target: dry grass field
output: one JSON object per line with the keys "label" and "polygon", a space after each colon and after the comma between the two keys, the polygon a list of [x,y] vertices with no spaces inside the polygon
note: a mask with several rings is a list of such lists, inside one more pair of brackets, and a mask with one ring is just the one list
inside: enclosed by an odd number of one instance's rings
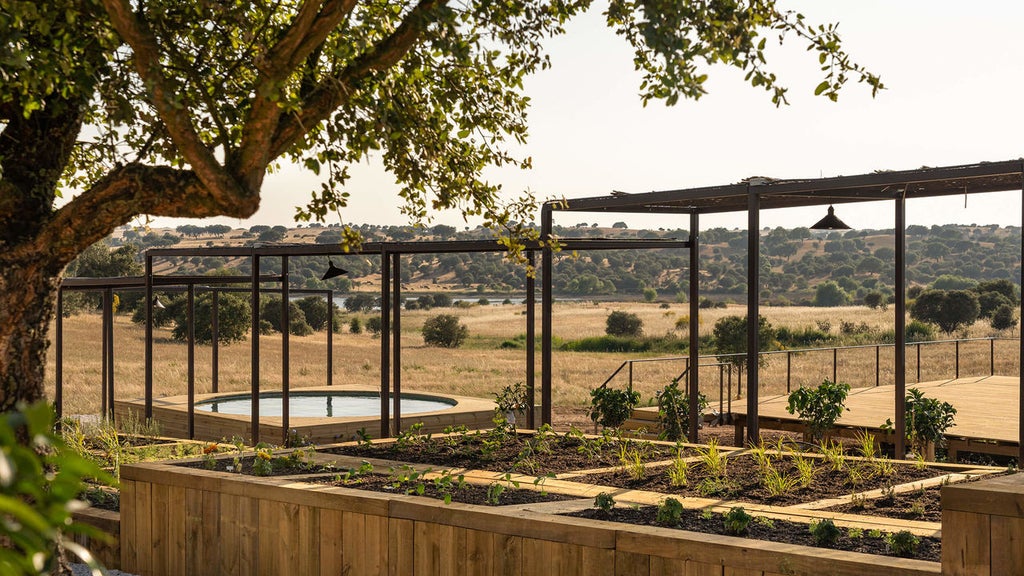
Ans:
{"label": "dry grass field", "polygon": [[[489,398],[503,386],[525,380],[525,350],[500,348],[501,342],[525,333],[525,305],[516,304],[424,311],[402,311],[402,389],[445,392]],[[684,360],[649,361],[662,355],[650,354],[557,352],[554,356],[553,386],[555,407],[581,407],[589,403],[589,391],[603,383],[625,360],[649,360],[633,364],[633,384],[642,394],[642,403],[653,402],[654,394],[684,370]],[[65,413],[94,413],[99,411],[101,374],[100,317],[92,313],[65,319],[64,382]],[[667,309],[644,303],[559,302],[554,306],[554,337],[567,340],[604,334],[605,319],[612,310],[625,310],[641,316],[646,334],[687,336],[674,328],[678,319],[688,314],[687,304],[673,304]],[[334,382],[378,386],[380,382],[380,339],[367,334],[350,334],[346,332],[334,337]],[[894,313],[855,307],[832,308],[762,307],[762,313],[776,327],[804,328],[826,319],[836,332],[841,321],[864,323],[875,329],[891,329]],[[127,316],[115,317],[115,393],[118,398],[142,397],[144,382],[143,328],[132,324]],[[157,396],[185,394],[187,378],[187,345],[171,340],[169,329],[156,330],[154,388]],[[326,384],[326,334],[319,333],[306,337],[291,337],[291,385],[295,387]],[[451,350],[424,346],[419,330],[426,318],[453,310],[469,328],[470,338],[462,348]],[[220,391],[248,390],[250,383],[250,346],[248,341],[220,347]],[[855,387],[875,385],[876,349],[871,346],[838,352],[837,378]],[[832,376],[833,351],[792,354],[789,360],[791,386],[812,385]],[[953,378],[955,361],[953,343],[921,345],[921,381]],[[261,337],[261,387],[268,390],[281,388],[281,340],[279,334]],[[989,374],[990,344],[986,341],[960,345],[960,376]],[[761,370],[762,396],[785,393],[787,383],[787,354],[777,354]],[[720,387],[728,389],[728,374],[716,367],[701,368],[702,389],[715,408],[719,405]],[[995,344],[996,374],[1017,375],[1017,342],[1000,341]],[[197,394],[211,391],[211,346],[196,346]],[[745,313],[742,306],[701,311],[701,336],[709,335],[716,320],[726,315]],[[880,384],[893,383],[893,347],[879,348]],[[918,381],[915,345],[907,350],[909,383]],[[53,398],[55,354],[51,346],[47,367],[48,395]],[[972,338],[996,335],[980,323],[968,333]],[[613,380],[616,386],[626,386],[629,370],[625,369]],[[732,398],[740,397],[736,372],[731,373]],[[702,364],[715,362],[709,357]]]}

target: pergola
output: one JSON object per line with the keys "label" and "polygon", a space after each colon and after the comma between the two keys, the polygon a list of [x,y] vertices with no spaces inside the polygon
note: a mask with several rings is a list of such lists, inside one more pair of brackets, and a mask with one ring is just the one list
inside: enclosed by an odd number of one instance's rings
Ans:
{"label": "pergola", "polygon": [[[905,454],[906,334],[906,203],[908,199],[1017,190],[1024,190],[1024,159],[1006,161],[815,179],[782,180],[757,178],[729,185],[583,198],[546,202],[542,210],[542,240],[551,239],[554,214],[558,212],[602,212],[689,215],[689,248],[690,358],[698,358],[699,294],[699,251],[698,232],[700,215],[746,211],[748,219],[747,367],[748,379],[747,416],[747,441],[757,443],[760,434],[758,423],[758,353],[760,345],[757,324],[760,298],[759,255],[760,210],[768,209],[879,201],[892,201],[894,208],[895,252],[895,391],[895,440],[897,457]],[[552,353],[551,290],[552,252],[544,250],[542,266],[542,387],[550,387]],[[699,372],[692,363],[688,375],[689,398],[696,398],[699,391]],[[689,440],[697,440],[697,402],[690,402]],[[1022,377],[1018,423],[1024,422],[1024,381]],[[1024,462],[1024,426],[1020,426],[1019,459]],[[1022,338],[1019,353],[1024,359],[1024,342]]]}

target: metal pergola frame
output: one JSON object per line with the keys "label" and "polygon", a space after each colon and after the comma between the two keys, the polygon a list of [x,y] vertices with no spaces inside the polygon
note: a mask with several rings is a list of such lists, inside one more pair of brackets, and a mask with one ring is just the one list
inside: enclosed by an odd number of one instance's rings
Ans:
{"label": "metal pergola frame", "polygon": [[[381,436],[388,436],[401,430],[400,398],[401,394],[401,257],[406,254],[504,252],[508,248],[494,239],[466,241],[394,242],[365,243],[356,250],[345,252],[335,245],[293,244],[259,244],[247,247],[163,248],[147,250],[145,254],[145,276],[132,278],[66,278],[58,294],[56,393],[57,410],[61,410],[63,334],[61,316],[64,290],[102,290],[104,294],[103,351],[103,399],[113,411],[113,341],[111,297],[113,289],[145,289],[146,321],[145,352],[145,418],[152,418],[153,392],[153,309],[155,291],[187,291],[189,295],[189,429],[192,430],[194,387],[193,351],[194,347],[194,291],[197,286],[233,284],[249,284],[248,288],[210,288],[215,291],[250,291],[253,310],[251,333],[251,427],[252,442],[259,442],[259,300],[262,283],[280,283],[282,288],[269,290],[282,294],[282,326],[288,326],[288,303],[290,293],[327,293],[328,301],[333,301],[333,291],[289,288],[288,258],[307,256],[361,256],[376,254],[381,258]],[[249,276],[158,275],[152,270],[155,258],[185,258],[194,256],[217,256],[252,259],[252,270]],[[559,249],[575,251],[650,248],[683,248],[691,246],[689,240],[659,239],[588,239],[564,239],[557,243]],[[532,274],[526,280],[527,328],[526,351],[526,383],[528,395],[527,426],[535,426],[535,283]],[[285,329],[282,333],[282,427],[285,435],[289,427],[288,401],[289,393],[289,334]],[[541,422],[550,424],[552,420],[551,377],[542,377],[541,400]],[[260,272],[260,258],[281,257],[281,275],[265,275]],[[524,247],[529,263],[534,264],[536,251],[553,252],[549,245],[535,242]],[[328,337],[328,362],[333,357],[330,331]],[[328,386],[332,383],[332,368],[328,367]],[[546,299],[550,310],[550,293]]]}
{"label": "metal pergola frame", "polygon": [[[798,207],[889,200],[895,205],[895,314],[896,350],[894,364],[895,382],[895,434],[896,456],[902,458],[905,452],[906,335],[906,199],[1020,190],[1024,193],[1024,159],[1006,161],[815,179],[783,180],[756,178],[730,185],[582,198],[547,202],[542,207],[542,240],[551,240],[554,212],[604,212],[690,215],[690,358],[697,358],[697,338],[699,323],[699,255],[698,232],[700,215],[746,211],[748,216],[748,239],[747,358],[748,388],[746,426],[748,443],[759,441],[758,410],[759,384],[757,354],[760,345],[757,324],[760,296],[758,256],[759,252],[759,218],[761,209]],[[551,318],[551,251],[544,251],[543,269],[542,386],[550,386],[552,333]],[[1019,411],[1019,460],[1024,462],[1024,375],[1021,375]],[[697,402],[690,402],[689,441],[697,441]],[[688,392],[690,398],[696,398],[699,391],[699,370],[689,370]],[[1022,337],[1019,354],[1024,360],[1024,341]],[[1022,256],[1024,252],[1024,239],[1022,235]]]}

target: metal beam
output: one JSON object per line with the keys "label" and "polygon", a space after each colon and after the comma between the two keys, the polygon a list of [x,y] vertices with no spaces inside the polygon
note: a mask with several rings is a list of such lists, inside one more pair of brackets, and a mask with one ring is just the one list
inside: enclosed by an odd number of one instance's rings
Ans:
{"label": "metal beam", "polygon": [[[551,392],[552,386],[552,290],[553,253],[550,244],[543,249],[542,256],[542,327],[541,394],[541,423],[550,425],[552,420]],[[545,204],[542,209],[541,240],[545,242],[552,242],[552,210],[550,204]]]}
{"label": "metal beam", "polygon": [[747,421],[747,445],[757,445],[760,439],[758,398],[759,394],[759,298],[760,294],[759,287],[759,218],[760,208],[758,193],[751,187],[748,196],[748,250],[747,357],[746,365],[748,374]]}
{"label": "metal beam", "polygon": [[394,432],[397,436],[401,431],[401,409],[400,404],[401,396],[401,283],[400,254],[391,255],[393,270],[392,274],[393,290],[393,354],[393,410],[392,415]]}
{"label": "metal beam", "polygon": [[255,254],[252,258],[251,311],[251,433],[253,446],[259,442],[259,397],[260,359],[259,355],[260,329],[260,256]]}
{"label": "metal beam", "polygon": [[698,240],[699,222],[699,214],[691,211],[690,218],[689,257],[690,261],[689,280],[689,309],[690,313],[689,326],[689,405],[689,421],[688,440],[692,443],[698,442],[699,412],[699,302],[699,244]]}
{"label": "metal beam", "polygon": [[390,284],[390,254],[386,251],[382,251],[380,255],[381,261],[381,309],[380,313],[381,323],[381,346],[380,389],[381,411],[380,433],[382,438],[391,436],[389,412],[390,376],[390,296],[389,292]]}
{"label": "metal beam", "polygon": [[282,445],[287,446],[290,427],[290,327],[289,258],[286,254],[281,259],[281,288],[282,292],[281,317],[282,347]]}
{"label": "metal beam", "polygon": [[895,200],[895,220],[894,224],[895,240],[895,261],[894,280],[895,304],[894,392],[895,454],[896,459],[905,459],[906,451],[905,439],[906,435],[905,406],[906,384],[906,236],[905,199],[902,195]]}

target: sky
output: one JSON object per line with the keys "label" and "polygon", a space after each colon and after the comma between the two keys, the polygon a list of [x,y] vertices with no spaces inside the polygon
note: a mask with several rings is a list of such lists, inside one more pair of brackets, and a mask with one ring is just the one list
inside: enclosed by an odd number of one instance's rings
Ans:
{"label": "sky", "polygon": [[[1024,43],[1019,40],[1019,23],[1024,21],[1024,2],[1005,0],[970,3],[941,0],[877,0],[779,1],[779,8],[800,11],[812,22],[837,22],[847,50],[855,60],[881,76],[887,88],[873,99],[866,84],[849,83],[836,103],[812,95],[821,78],[817,58],[796,40],[769,52],[769,65],[789,91],[790,106],[774,107],[767,92],[744,83],[742,73],[720,65],[710,69],[706,96],[667,107],[655,101],[643,108],[638,95],[639,75],[634,71],[630,47],[604,26],[599,7],[568,25],[566,34],[549,42],[553,67],[532,77],[525,85],[532,102],[529,143],[513,150],[533,158],[533,170],[490,170],[485,174],[512,198],[529,189],[539,200],[600,196],[615,190],[641,192],[733,183],[751,176],[810,178],[1015,159],[1023,156],[1024,114],[1016,112],[1024,92]],[[1021,224],[1021,193],[1015,192],[908,201],[907,224]],[[247,221],[224,218],[200,220],[156,219],[151,226],[220,223],[242,228],[257,224],[293,226],[294,206],[304,203],[320,180],[298,168],[287,166],[265,180],[261,210]],[[341,213],[345,223],[408,224],[400,212],[395,181],[376,161],[351,166],[350,206]],[[554,223],[570,226],[583,221],[607,225],[620,220],[635,228],[687,228],[687,216],[600,215],[575,213],[556,218]],[[854,228],[893,228],[892,203],[867,203],[837,207],[837,215]],[[761,227],[806,227],[825,214],[822,207],[762,211]],[[703,216],[700,227],[745,228],[746,214]],[[455,212],[434,213],[433,222],[461,227],[478,225]]]}

